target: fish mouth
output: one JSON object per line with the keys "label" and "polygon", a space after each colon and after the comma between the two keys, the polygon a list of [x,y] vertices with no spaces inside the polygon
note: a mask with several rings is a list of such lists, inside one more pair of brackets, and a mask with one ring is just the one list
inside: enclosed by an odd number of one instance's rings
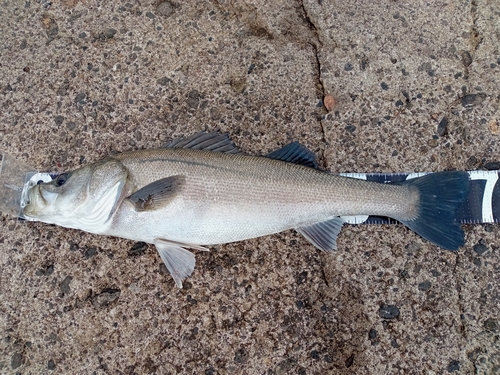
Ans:
{"label": "fish mouth", "polygon": [[28,192],[26,205],[23,210],[24,214],[29,217],[35,217],[46,207],[54,204],[59,194],[44,190],[40,185],[35,185]]}

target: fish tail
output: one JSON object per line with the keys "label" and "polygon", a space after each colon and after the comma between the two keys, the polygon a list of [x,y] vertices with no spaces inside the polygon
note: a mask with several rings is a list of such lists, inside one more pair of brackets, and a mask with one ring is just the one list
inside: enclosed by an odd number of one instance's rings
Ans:
{"label": "fish tail", "polygon": [[465,235],[459,224],[456,220],[457,216],[457,212],[464,202],[468,194],[469,188],[469,176],[467,172],[454,171],[432,173],[421,177],[408,180],[401,184],[417,188],[419,192],[419,199],[416,218],[408,220],[399,220],[405,225],[429,241],[447,250],[458,250],[465,242]]}

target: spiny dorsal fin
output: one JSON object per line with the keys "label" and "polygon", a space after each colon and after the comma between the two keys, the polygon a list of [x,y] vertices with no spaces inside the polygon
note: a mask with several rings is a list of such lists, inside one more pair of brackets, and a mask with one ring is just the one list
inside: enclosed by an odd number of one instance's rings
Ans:
{"label": "spiny dorsal fin", "polygon": [[203,131],[186,138],[182,137],[175,140],[164,146],[166,148],[179,148],[210,151],[234,154],[240,153],[240,151],[227,134],[221,134],[217,132],[207,132]]}
{"label": "spiny dorsal fin", "polygon": [[311,151],[305,146],[296,141],[266,155],[267,158],[289,162],[315,168],[318,166],[315,160],[315,154]]}
{"label": "spiny dorsal fin", "polygon": [[134,206],[136,211],[140,211],[155,210],[165,206],[167,204],[178,194],[185,182],[185,177],[181,175],[175,175],[155,181],[143,187],[131,195],[127,198]]}
{"label": "spiny dorsal fin", "polygon": [[322,222],[316,223],[306,227],[295,228],[296,231],[301,234],[317,248],[323,251],[329,252],[336,249],[336,240],[344,222],[344,220],[340,217],[335,217],[335,218]]}

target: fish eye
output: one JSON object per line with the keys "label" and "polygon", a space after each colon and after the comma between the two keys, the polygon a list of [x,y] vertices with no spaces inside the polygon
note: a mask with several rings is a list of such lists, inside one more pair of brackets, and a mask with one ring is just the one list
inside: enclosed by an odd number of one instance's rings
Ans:
{"label": "fish eye", "polygon": [[59,187],[64,185],[69,177],[69,175],[68,173],[64,173],[57,176],[54,181],[56,186],[60,186]]}

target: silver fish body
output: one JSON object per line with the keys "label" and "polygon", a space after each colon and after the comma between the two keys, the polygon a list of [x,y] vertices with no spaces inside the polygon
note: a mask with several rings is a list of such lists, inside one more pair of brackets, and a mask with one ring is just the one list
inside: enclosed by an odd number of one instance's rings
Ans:
{"label": "silver fish body", "polygon": [[129,180],[124,190],[126,196],[166,176],[182,176],[182,186],[168,204],[156,210],[137,211],[132,204],[121,203],[110,223],[107,234],[153,243],[155,238],[164,238],[181,243],[209,245],[237,241],[306,226],[331,218],[348,215],[369,214],[411,219],[419,196],[408,186],[385,185],[336,176],[300,165],[259,157],[180,149],[154,149],[121,154],[115,157],[129,172]]}
{"label": "silver fish body", "polygon": [[[319,249],[326,251],[336,248],[336,238],[343,222],[341,216],[364,215],[375,215],[395,218],[434,242],[446,248],[455,249],[463,243],[463,233],[457,224],[450,222],[468,190],[468,175],[462,172],[442,172],[440,178],[429,177],[402,184],[382,184],[338,176],[303,165],[311,161],[312,153],[299,144],[269,157],[261,157],[238,154],[228,138],[202,133],[167,148],[122,153],[63,175],[62,180],[35,186],[29,193],[30,201],[23,212],[26,216],[63,226],[155,244],[162,258],[179,286],[194,268],[194,255],[185,248],[206,249],[202,246],[248,239],[295,228]],[[419,228],[429,220],[435,220],[439,232],[428,234],[435,229]],[[434,195],[445,186],[447,191],[424,203],[423,194]],[[302,157],[302,163],[292,163],[295,154]],[[436,207],[436,201],[444,201],[444,207]],[[429,208],[436,214],[427,217]],[[218,148],[227,152],[216,152]]]}

